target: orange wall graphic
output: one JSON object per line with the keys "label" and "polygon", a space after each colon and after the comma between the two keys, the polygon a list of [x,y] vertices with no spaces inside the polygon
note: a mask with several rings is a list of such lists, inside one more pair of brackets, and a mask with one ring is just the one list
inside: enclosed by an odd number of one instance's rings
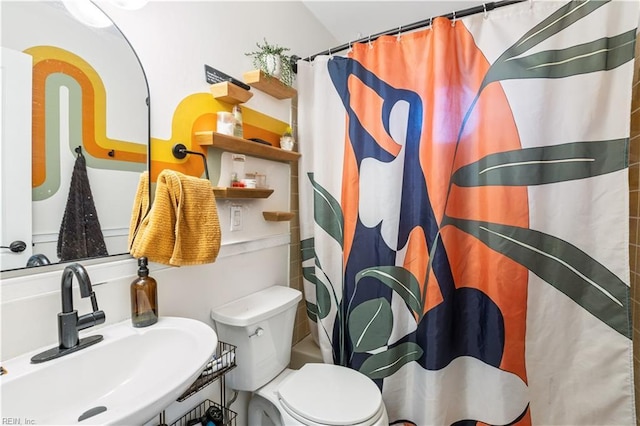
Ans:
{"label": "orange wall graphic", "polygon": [[[58,116],[59,104],[51,105],[57,98],[51,94],[56,92],[63,83],[52,84],[58,80],[52,77],[61,74],[69,77],[79,85],[79,110],[73,110],[75,104],[70,103],[70,117],[78,116],[78,120],[70,119],[71,132],[76,131],[84,152],[90,156],[87,160],[87,166],[117,170],[145,170],[147,161],[147,145],[114,139],[106,137],[106,110],[107,94],[104,84],[94,68],[82,58],[66,50],[52,46],[36,46],[24,50],[33,57],[33,188],[41,188],[40,196],[34,195],[34,199],[42,199],[55,193],[59,186],[59,158],[48,153],[47,145],[59,142],[58,126],[47,125],[47,112],[50,120]],[[151,153],[150,169],[151,181],[155,182],[160,171],[169,168],[194,176],[201,176],[204,172],[203,161],[197,156],[189,156],[181,160],[173,158],[172,147],[178,143],[184,144],[188,150],[199,151],[207,155],[207,148],[197,145],[194,135],[196,131],[216,131],[216,114],[220,111],[231,111],[233,105],[217,100],[207,93],[197,93],[186,96],[177,106],[172,119],[172,135],[169,139],[151,138]],[[289,124],[243,106],[243,121],[245,138],[259,137],[278,147],[280,136]],[[65,83],[70,93],[74,92],[73,84]],[[115,158],[110,156],[112,150],[118,153]]]}

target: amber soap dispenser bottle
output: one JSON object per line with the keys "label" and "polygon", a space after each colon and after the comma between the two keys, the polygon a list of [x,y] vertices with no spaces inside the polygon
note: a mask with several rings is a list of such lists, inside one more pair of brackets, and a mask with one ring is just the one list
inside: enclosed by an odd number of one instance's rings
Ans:
{"label": "amber soap dispenser bottle", "polygon": [[131,303],[131,318],[133,327],[145,327],[156,323],[158,319],[157,287],[157,283],[155,279],[149,276],[149,271],[147,266],[148,262],[146,257],[142,257],[138,259],[138,278],[132,282],[130,287]]}

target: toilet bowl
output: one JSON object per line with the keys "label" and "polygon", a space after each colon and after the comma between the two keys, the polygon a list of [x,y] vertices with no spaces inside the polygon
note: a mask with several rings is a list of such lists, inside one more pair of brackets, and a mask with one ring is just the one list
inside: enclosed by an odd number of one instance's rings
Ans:
{"label": "toilet bowl", "polygon": [[249,403],[248,414],[248,425],[286,425],[339,425],[372,426],[388,425],[387,415],[377,386],[365,376],[349,368],[326,364],[307,364],[299,370],[287,369],[266,385],[254,392]]}
{"label": "toilet bowl", "polygon": [[306,364],[299,370],[288,369],[296,308],[303,295],[298,291],[284,286],[274,286],[213,309],[211,315],[216,325],[219,339],[236,346],[236,368],[228,373],[226,381],[228,387],[235,390],[252,392],[248,410],[248,424],[252,426],[265,425],[289,425],[376,426],[389,424],[380,391],[373,381],[357,371],[344,367],[327,364]]}

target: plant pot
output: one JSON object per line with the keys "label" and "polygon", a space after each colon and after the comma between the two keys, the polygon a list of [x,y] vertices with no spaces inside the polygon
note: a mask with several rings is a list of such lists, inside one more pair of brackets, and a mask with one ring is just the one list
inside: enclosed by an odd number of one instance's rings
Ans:
{"label": "plant pot", "polygon": [[280,147],[285,150],[290,151],[292,151],[294,146],[294,140],[292,136],[282,136],[280,139]]}
{"label": "plant pot", "polygon": [[266,54],[263,59],[263,64],[264,62],[265,67],[262,71],[274,77],[279,79],[281,76],[282,65],[280,56],[271,54]]}

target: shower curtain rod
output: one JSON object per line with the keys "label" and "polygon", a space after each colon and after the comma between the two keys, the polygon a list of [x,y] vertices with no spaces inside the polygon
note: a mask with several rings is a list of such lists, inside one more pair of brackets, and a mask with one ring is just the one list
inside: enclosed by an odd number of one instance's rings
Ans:
{"label": "shower curtain rod", "polygon": [[[316,56],[324,55],[328,55],[342,51],[350,48],[352,44],[373,41],[382,36],[387,35],[397,35],[398,33],[410,31],[424,27],[431,26],[434,17],[428,19],[422,20],[405,26],[405,25],[394,29],[370,35],[315,54],[304,58],[294,55],[290,58],[294,66],[294,71],[297,72],[295,64],[298,60],[303,59],[311,62]],[[446,15],[440,15],[437,17],[444,17],[448,19],[456,19],[480,13],[485,13],[501,7],[532,0],[503,0],[493,2],[485,3],[481,5],[453,12]]]}

